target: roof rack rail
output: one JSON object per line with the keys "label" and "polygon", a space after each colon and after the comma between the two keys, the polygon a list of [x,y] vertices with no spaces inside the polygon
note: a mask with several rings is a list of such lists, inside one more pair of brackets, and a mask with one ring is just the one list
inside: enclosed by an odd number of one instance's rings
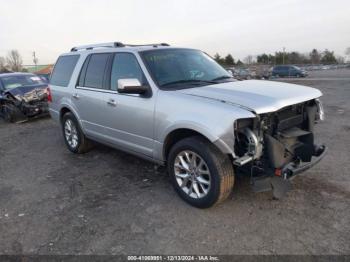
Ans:
{"label": "roof rack rail", "polygon": [[111,42],[107,43],[104,43],[88,45],[84,45],[71,48],[70,52],[71,51],[72,52],[80,50],[91,50],[95,48],[109,48],[122,47],[126,46],[122,43],[120,42]]}
{"label": "roof rack rail", "polygon": [[108,43],[104,43],[88,45],[77,46],[70,49],[72,50],[69,51],[74,52],[80,50],[91,50],[95,48],[109,48],[124,47],[129,46],[127,47],[132,47],[151,46],[155,47],[162,46],[170,46],[169,44],[165,43],[147,44],[140,44],[136,45],[130,44],[124,44],[120,42],[110,42]]}
{"label": "roof rack rail", "polygon": [[135,47],[144,46],[151,46],[155,47],[160,46],[170,46],[169,44],[165,43],[157,43],[153,44],[136,44],[138,45],[132,44],[125,44],[125,46]]}

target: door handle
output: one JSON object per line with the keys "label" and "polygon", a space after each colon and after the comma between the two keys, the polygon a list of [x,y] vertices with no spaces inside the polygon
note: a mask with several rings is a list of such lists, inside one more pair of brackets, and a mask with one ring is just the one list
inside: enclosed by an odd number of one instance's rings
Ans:
{"label": "door handle", "polygon": [[72,98],[79,99],[79,95],[76,93],[75,92],[72,96],[74,97]]}
{"label": "door handle", "polygon": [[109,99],[107,102],[108,105],[115,106],[117,105],[117,102],[113,99]]}

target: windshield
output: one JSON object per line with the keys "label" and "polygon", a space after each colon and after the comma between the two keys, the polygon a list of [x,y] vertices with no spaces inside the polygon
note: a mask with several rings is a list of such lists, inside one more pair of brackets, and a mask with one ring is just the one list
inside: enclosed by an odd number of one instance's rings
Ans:
{"label": "windshield", "polygon": [[231,79],[232,77],[229,73],[206,54],[198,50],[182,49],[163,49],[159,50],[153,50],[140,52],[149,71],[155,81],[161,88],[170,89],[181,86],[183,88],[201,85],[206,85],[219,83],[220,80]]}
{"label": "windshield", "polygon": [[23,86],[38,84],[43,84],[44,82],[38,76],[34,75],[16,75],[12,76],[6,76],[1,78],[3,84],[5,89],[11,89]]}

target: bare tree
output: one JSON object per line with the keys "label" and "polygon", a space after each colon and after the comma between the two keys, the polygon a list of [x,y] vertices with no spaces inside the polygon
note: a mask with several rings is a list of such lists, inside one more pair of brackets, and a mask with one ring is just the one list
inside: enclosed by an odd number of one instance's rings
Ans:
{"label": "bare tree", "polygon": [[36,57],[36,53],[34,50],[33,55],[33,63],[35,64],[35,68],[37,71],[38,58]]}
{"label": "bare tree", "polygon": [[346,55],[350,55],[350,47],[348,47],[345,52]]}
{"label": "bare tree", "polygon": [[22,67],[22,65],[23,61],[21,56],[17,50],[11,50],[8,54],[6,60],[8,65],[11,70],[16,72],[21,71]]}
{"label": "bare tree", "polygon": [[4,71],[5,71],[6,67],[6,62],[4,57],[0,57],[0,73]]}
{"label": "bare tree", "polygon": [[337,56],[336,59],[338,64],[344,64],[345,62],[345,58],[342,56]]}
{"label": "bare tree", "polygon": [[345,50],[345,54],[348,56],[349,60],[347,61],[350,61],[350,47],[349,47]]}
{"label": "bare tree", "polygon": [[253,62],[253,56],[251,55],[249,55],[244,58],[244,63],[248,65],[252,64]]}

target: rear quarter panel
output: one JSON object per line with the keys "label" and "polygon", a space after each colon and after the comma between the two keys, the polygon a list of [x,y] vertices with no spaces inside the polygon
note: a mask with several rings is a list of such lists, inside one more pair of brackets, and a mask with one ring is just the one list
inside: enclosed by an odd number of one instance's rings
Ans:
{"label": "rear quarter panel", "polygon": [[[60,113],[63,108],[68,108],[75,115],[78,120],[80,119],[78,111],[72,102],[72,96],[75,91],[75,87],[78,79],[81,67],[84,62],[87,55],[81,53],[79,59],[74,69],[68,86],[66,87],[49,84],[52,96],[52,101],[49,105],[49,111],[51,116],[55,121],[60,122]],[[74,52],[72,55],[76,55]],[[54,73],[54,68],[53,71]]]}

